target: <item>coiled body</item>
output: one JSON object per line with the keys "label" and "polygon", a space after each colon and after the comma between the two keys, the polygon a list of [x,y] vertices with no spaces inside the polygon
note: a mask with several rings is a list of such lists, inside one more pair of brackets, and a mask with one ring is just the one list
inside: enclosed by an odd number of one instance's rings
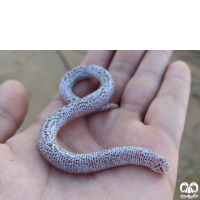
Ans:
{"label": "coiled body", "polygon": [[[38,144],[40,151],[47,161],[58,169],[72,173],[89,173],[123,165],[133,164],[138,165],[145,166],[159,173],[167,174],[170,170],[170,165],[161,155],[141,147],[129,146],[117,147],[91,153],[80,154],[69,152],[61,147],[58,143],[56,138],[57,134],[61,127],[69,121],[93,112],[103,111],[112,108],[119,107],[115,104],[109,104],[107,103],[111,98],[114,92],[115,86],[113,78],[108,71],[99,66],[93,65],[86,65],[84,66],[80,66],[68,72],[62,79],[60,85],[60,92],[64,101],[69,104],[55,112],[46,119],[39,133]],[[73,94],[72,89],[75,83],[89,77],[97,79],[101,83],[101,87],[97,90],[83,98],[80,98]]]}

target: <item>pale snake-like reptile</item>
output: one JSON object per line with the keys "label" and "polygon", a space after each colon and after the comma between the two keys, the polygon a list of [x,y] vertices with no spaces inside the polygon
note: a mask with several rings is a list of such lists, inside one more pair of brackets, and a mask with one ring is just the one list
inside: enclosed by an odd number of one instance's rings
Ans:
{"label": "pale snake-like reptile", "polygon": [[[96,65],[83,65],[70,70],[62,79],[60,85],[60,92],[63,99],[68,105],[67,105],[56,111],[46,119],[39,133],[38,144],[40,151],[44,158],[53,166],[61,170],[72,173],[89,173],[107,169],[109,168],[133,164],[147,167],[156,172],[164,174],[168,174],[171,168],[167,160],[157,153],[141,147],[131,146],[116,147],[91,153],[86,153],[80,154],[67,151],[59,145],[56,138],[58,132],[64,124],[72,120],[90,113],[96,112],[118,107],[116,104],[108,103],[114,93],[115,85],[113,78],[108,71],[101,67]],[[86,78],[96,78],[101,84],[100,88],[88,95],[82,98],[75,95],[72,90],[74,85],[79,81]]]}

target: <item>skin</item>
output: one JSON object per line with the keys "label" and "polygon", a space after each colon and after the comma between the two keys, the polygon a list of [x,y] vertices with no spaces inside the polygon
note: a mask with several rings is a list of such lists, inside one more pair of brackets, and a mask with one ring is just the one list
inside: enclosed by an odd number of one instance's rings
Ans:
{"label": "skin", "polygon": [[[23,85],[16,81],[8,81],[1,85],[0,90],[0,191],[0,199],[28,199],[32,200],[55,199],[61,200],[68,199],[134,199],[172,199],[175,187],[177,171],[179,146],[184,124],[188,101],[190,86],[190,71],[185,63],[178,61],[167,65],[171,55],[170,51],[90,51],[83,60],[81,64],[96,64],[108,69],[115,81],[116,87],[115,92],[110,102],[119,104],[120,108],[88,115],[70,122],[63,127],[58,135],[58,142],[66,149],[79,153],[86,153],[112,147],[130,145],[143,147],[159,153],[168,160],[172,168],[168,176],[155,173],[147,168],[133,165],[120,167],[89,174],[70,174],[59,170],[49,165],[39,152],[37,144],[39,131],[44,121],[51,113],[65,105],[59,94],[53,100],[21,134],[13,135],[23,121],[28,107],[28,95]],[[81,97],[94,91],[98,86],[98,82],[94,80],[85,80],[75,84],[74,93]]]}

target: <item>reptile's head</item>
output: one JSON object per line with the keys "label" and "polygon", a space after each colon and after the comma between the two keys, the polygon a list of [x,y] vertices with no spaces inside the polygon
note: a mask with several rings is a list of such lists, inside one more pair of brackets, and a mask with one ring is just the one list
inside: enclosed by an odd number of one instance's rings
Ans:
{"label": "reptile's head", "polygon": [[168,164],[167,160],[162,157],[160,157],[159,159],[158,157],[158,162],[156,164],[153,168],[152,170],[156,172],[161,173],[166,175],[170,172],[171,168],[169,162]]}

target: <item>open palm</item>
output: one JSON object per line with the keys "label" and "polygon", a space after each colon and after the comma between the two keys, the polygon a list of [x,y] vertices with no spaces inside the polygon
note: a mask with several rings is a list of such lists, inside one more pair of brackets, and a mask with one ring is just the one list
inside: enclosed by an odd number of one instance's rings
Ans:
{"label": "open palm", "polygon": [[[60,131],[58,135],[58,141],[64,148],[77,153],[86,153],[118,146],[140,146],[158,153],[167,159],[172,169],[167,176],[156,173],[147,168],[133,165],[119,167],[89,174],[72,174],[61,171],[53,167],[43,158],[38,149],[37,142],[39,131],[44,121],[51,113],[65,105],[59,94],[23,132],[12,136],[24,119],[28,103],[28,96],[24,87],[16,81],[8,81],[0,87],[0,165],[0,199],[31,200],[55,199],[59,200],[70,199],[129,199],[172,199],[175,186],[178,160],[178,153],[180,140],[183,129],[187,106],[190,86],[190,73],[188,67],[183,62],[175,62],[167,66],[171,55],[170,51],[90,51],[81,64],[96,64],[108,69],[115,81],[115,92],[110,102],[117,103],[120,108],[92,114],[79,118],[66,124]],[[81,97],[95,90],[99,84],[94,80],[83,80],[74,87],[74,93]]]}

